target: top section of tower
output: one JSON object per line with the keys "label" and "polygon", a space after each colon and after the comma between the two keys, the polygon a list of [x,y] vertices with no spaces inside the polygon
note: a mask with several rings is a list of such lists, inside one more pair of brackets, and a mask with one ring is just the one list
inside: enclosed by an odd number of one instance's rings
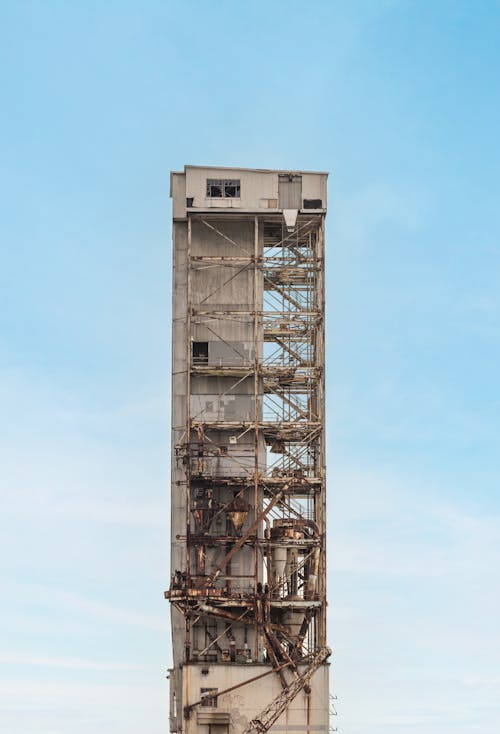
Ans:
{"label": "top section of tower", "polygon": [[189,212],[208,212],[216,210],[225,210],[229,213],[269,213],[289,210],[324,213],[327,205],[327,172],[318,172],[200,166],[185,165],[183,172],[171,172],[170,183],[170,195],[173,200],[173,219],[184,219]]}

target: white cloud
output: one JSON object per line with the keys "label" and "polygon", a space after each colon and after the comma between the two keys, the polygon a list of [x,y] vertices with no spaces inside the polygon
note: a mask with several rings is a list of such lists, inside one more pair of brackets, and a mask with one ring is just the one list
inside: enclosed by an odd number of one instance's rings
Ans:
{"label": "white cloud", "polygon": [[157,615],[145,614],[133,610],[129,607],[116,605],[74,592],[75,591],[39,584],[32,584],[20,585],[12,584],[10,588],[19,601],[24,600],[36,599],[39,606],[56,610],[64,616],[72,617],[77,614],[82,618],[100,619],[124,626],[137,627],[153,631],[167,632],[167,611],[165,607],[165,615]]}
{"label": "white cloud", "polygon": [[167,716],[167,684],[164,678],[157,676],[149,678],[142,673],[141,677],[130,679],[125,683],[104,681],[93,682],[67,679],[72,673],[66,670],[64,678],[12,678],[0,680],[0,728],[10,734],[66,734],[69,730],[75,734],[87,734],[89,730],[101,733],[108,731],[118,731],[122,734],[136,734],[143,731],[149,734],[164,734],[168,727]]}
{"label": "white cloud", "polygon": [[39,656],[23,653],[15,652],[5,653],[0,653],[0,663],[7,665],[18,666],[23,666],[79,670],[106,671],[125,671],[136,670],[142,667],[134,663],[120,662],[110,662],[67,657],[53,657]]}

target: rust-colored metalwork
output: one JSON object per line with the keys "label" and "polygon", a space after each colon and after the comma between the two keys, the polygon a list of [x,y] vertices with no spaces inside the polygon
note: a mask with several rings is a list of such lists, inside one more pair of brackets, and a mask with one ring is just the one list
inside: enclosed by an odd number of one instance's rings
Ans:
{"label": "rust-colored metalwork", "polygon": [[318,668],[321,665],[326,661],[331,654],[331,649],[326,646],[318,651],[304,673],[298,676],[291,685],[287,686],[270,704],[262,710],[258,718],[252,720],[246,728],[243,734],[265,734],[302,689],[310,693],[309,684],[312,676]]}
{"label": "rust-colored metalwork", "polygon": [[[268,663],[279,679],[286,699],[286,689],[301,680],[305,684],[313,673],[298,669],[312,659],[316,666],[325,661],[326,627],[324,383],[324,212],[299,211],[294,228],[287,227],[281,213],[196,212],[192,207],[186,212],[185,269],[185,394],[183,428],[175,447],[176,482],[173,488],[185,517],[185,528],[177,530],[179,568],[173,568],[171,587],[165,595],[185,618],[184,658],[180,663]],[[228,691],[267,675],[266,671],[232,687]],[[254,729],[261,731],[261,721],[253,721]],[[185,707],[190,712],[202,699]]]}

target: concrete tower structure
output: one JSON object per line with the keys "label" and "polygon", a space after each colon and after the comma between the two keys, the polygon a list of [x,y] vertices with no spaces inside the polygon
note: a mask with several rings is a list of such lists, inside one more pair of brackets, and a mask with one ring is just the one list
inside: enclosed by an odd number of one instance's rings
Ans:
{"label": "concrete tower structure", "polygon": [[238,734],[246,732],[327,732],[329,697],[326,636],[325,471],[324,420],[324,230],[327,173],[186,166],[183,172],[171,173],[171,194],[173,201],[173,336],[171,536],[171,586],[165,594],[172,606],[173,668],[171,672],[170,731],[185,734]]}

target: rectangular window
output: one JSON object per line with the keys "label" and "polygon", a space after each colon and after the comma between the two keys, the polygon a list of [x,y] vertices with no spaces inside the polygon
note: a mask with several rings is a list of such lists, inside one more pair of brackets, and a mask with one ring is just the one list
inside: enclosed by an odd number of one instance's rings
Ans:
{"label": "rectangular window", "polygon": [[240,198],[240,180],[224,179],[207,179],[207,183],[206,196],[210,198]]}
{"label": "rectangular window", "polygon": [[200,691],[201,706],[205,707],[216,708],[217,706],[217,696],[218,688],[201,688]]}
{"label": "rectangular window", "polygon": [[192,356],[194,365],[208,365],[208,342],[200,342],[194,341],[192,344]]}
{"label": "rectangular window", "polygon": [[239,198],[240,196],[240,180],[224,180],[224,197]]}
{"label": "rectangular window", "polygon": [[306,209],[321,209],[322,207],[322,200],[320,199],[304,199],[303,202],[303,208]]}

